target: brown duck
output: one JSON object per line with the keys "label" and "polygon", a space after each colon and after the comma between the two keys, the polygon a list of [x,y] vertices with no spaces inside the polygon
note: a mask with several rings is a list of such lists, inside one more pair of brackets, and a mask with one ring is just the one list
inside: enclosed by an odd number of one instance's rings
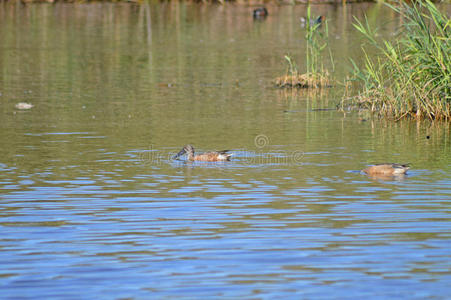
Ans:
{"label": "brown duck", "polygon": [[371,175],[393,176],[406,174],[406,173],[409,168],[408,164],[388,163],[385,163],[381,164],[377,164],[373,166],[371,166],[362,170],[362,172]]}
{"label": "brown duck", "polygon": [[230,161],[230,157],[233,155],[227,153],[229,150],[216,151],[208,152],[196,155],[194,154],[195,152],[194,147],[191,145],[185,145],[182,150],[173,157],[173,159],[176,159],[186,153],[188,156],[188,160],[191,161],[205,161],[209,162],[222,161]]}

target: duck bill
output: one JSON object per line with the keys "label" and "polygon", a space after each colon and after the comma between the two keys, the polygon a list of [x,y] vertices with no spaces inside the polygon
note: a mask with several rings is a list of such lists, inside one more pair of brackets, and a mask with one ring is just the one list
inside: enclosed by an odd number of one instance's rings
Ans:
{"label": "duck bill", "polygon": [[172,158],[175,159],[176,159],[182,155],[186,153],[185,149],[183,149]]}

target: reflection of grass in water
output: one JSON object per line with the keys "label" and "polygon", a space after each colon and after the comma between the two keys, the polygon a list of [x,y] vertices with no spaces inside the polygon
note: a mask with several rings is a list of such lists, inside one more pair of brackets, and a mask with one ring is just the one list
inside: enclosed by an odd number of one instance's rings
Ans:
{"label": "reflection of grass in water", "polygon": [[278,89],[277,98],[279,100],[298,99],[309,99],[307,100],[316,99],[328,99],[331,95],[330,96],[331,89]]}
{"label": "reflection of grass in water", "polygon": [[394,43],[387,41],[381,43],[377,42],[375,30],[371,29],[367,20],[363,23],[356,19],[355,28],[362,33],[379,52],[380,56],[375,59],[370,58],[367,52],[363,49],[366,61],[364,67],[360,68],[353,62],[355,70],[354,74],[358,82],[362,83],[363,89],[358,96],[342,100],[342,107],[346,107],[348,102],[353,106],[366,109],[379,114],[397,119],[410,116],[419,119],[440,119],[451,120],[451,23],[446,14],[438,11],[434,4],[428,1],[409,4],[403,4],[398,7],[387,5],[392,9],[400,14],[405,20],[402,26],[402,35]]}
{"label": "reflection of grass in water", "polygon": [[[288,63],[288,68],[287,73],[283,76],[276,78],[275,82],[276,86],[283,88],[295,87],[302,88],[318,88],[330,86],[330,79],[328,70],[324,66],[322,59],[322,54],[326,48],[328,48],[331,61],[333,66],[333,60],[328,43],[328,27],[327,20],[325,20],[321,17],[313,22],[311,18],[310,5],[307,9],[306,33],[305,38],[307,47],[306,52],[307,73],[300,74],[296,65],[292,58],[286,54],[285,58]],[[324,25],[324,31],[320,30],[320,27]]]}

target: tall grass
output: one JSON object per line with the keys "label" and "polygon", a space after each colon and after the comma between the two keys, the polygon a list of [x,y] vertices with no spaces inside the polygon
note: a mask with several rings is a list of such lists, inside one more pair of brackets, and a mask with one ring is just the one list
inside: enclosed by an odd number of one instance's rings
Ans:
{"label": "tall grass", "polygon": [[363,89],[354,100],[359,107],[369,109],[377,114],[398,119],[405,117],[413,117],[419,119],[442,119],[451,120],[451,22],[445,13],[440,12],[431,1],[419,1],[409,4],[403,3],[397,7],[387,4],[392,9],[402,15],[404,19],[401,32],[397,40],[393,42],[388,41],[378,42],[375,37],[375,31],[369,25],[366,18],[364,23],[356,19],[354,27],[367,38],[371,45],[377,49],[380,54],[374,59],[370,58],[364,47],[365,65],[362,69],[353,62],[356,77],[363,85]]}
{"label": "tall grass", "polygon": [[328,42],[328,27],[327,20],[323,20],[319,22],[315,22],[316,19],[311,19],[311,15],[310,4],[307,9],[306,28],[305,38],[306,44],[306,52],[305,56],[306,66],[306,72],[301,74],[298,69],[292,57],[285,54],[285,58],[288,63],[288,67],[286,75],[276,78],[276,86],[282,87],[318,88],[328,86],[330,85],[329,72],[325,67],[323,61],[324,52],[327,50],[333,67],[334,65],[332,54]]}

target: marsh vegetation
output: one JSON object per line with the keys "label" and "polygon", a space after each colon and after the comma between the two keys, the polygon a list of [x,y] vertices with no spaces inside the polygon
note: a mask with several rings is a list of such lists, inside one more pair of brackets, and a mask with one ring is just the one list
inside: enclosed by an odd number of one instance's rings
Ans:
{"label": "marsh vegetation", "polygon": [[[365,36],[368,42],[362,49],[365,60],[364,66],[360,67],[352,60],[354,71],[354,78],[361,87],[360,93],[352,97],[345,97],[342,102],[342,108],[351,106],[371,111],[379,116],[397,119],[405,117],[434,120],[438,119],[451,120],[451,25],[450,20],[446,13],[440,12],[431,1],[410,3],[397,6],[386,4],[393,10],[401,15],[404,20],[396,39],[392,42],[387,40],[379,41],[377,37],[377,30],[370,26],[367,19],[360,21],[356,17],[354,27]],[[368,48],[373,47],[378,55],[369,55]]]}

